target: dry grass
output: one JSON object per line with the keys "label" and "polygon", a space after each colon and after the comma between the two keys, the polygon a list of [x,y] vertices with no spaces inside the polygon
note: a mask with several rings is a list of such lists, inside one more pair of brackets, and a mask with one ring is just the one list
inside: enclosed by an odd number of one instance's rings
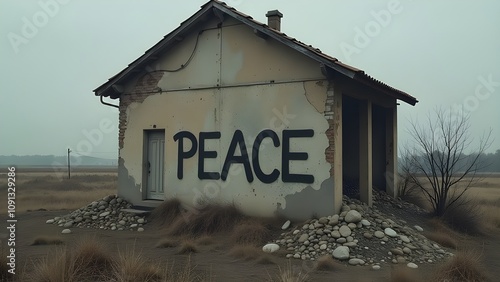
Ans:
{"label": "dry grass", "polygon": [[443,221],[447,223],[453,229],[462,233],[467,234],[473,235],[482,234],[484,230],[482,210],[478,208],[478,205],[475,200],[467,196],[463,196],[456,202],[457,204],[450,207],[446,210],[442,217]]}
{"label": "dry grass", "polygon": [[246,260],[254,260],[259,258],[263,253],[263,252],[260,248],[253,245],[236,245],[230,249],[228,254],[233,257]]}
{"label": "dry grass", "polygon": [[57,237],[53,237],[42,236],[35,238],[32,244],[30,244],[34,246],[37,245],[60,245],[64,243],[64,242],[61,238]]}
{"label": "dry grass", "polygon": [[433,281],[439,282],[443,281],[466,282],[481,282],[490,281],[488,276],[483,268],[482,268],[480,256],[476,253],[469,251],[466,252],[460,252],[456,254],[447,262],[438,269],[434,275]]}
{"label": "dry grass", "polygon": [[338,270],[341,268],[341,264],[334,260],[332,256],[330,255],[325,255],[319,258],[318,258],[315,265],[315,269],[319,271],[333,271]]}
{"label": "dry grass", "polygon": [[118,256],[114,263],[112,267],[112,275],[116,280],[114,281],[159,281],[164,275],[164,270],[160,266],[153,263],[145,258],[142,254],[135,251],[135,247],[131,249],[128,249],[124,252],[119,252]]}
{"label": "dry grass", "polygon": [[442,230],[437,230],[439,231],[425,232],[424,234],[428,239],[433,241],[443,246],[448,248],[457,249],[458,245],[458,242],[448,233]]}
{"label": "dry grass", "polygon": [[178,218],[182,211],[182,207],[180,201],[177,199],[171,199],[165,201],[160,205],[153,210],[149,217],[150,221],[161,226],[168,225],[172,223]]}
{"label": "dry grass", "polygon": [[199,211],[193,211],[188,217],[177,217],[177,218],[170,227],[167,232],[171,235],[176,236],[185,236],[198,237],[204,235],[208,235],[220,232],[227,232],[232,230],[237,223],[241,221],[244,217],[236,208],[234,205],[223,206],[213,205],[209,205]]}
{"label": "dry grass", "polygon": [[279,268],[280,274],[274,279],[270,277],[270,281],[289,282],[302,282],[309,281],[309,275],[306,273],[302,272],[302,270],[296,270],[294,269],[290,260],[288,260],[286,265],[282,268],[280,265]]}
{"label": "dry grass", "polygon": [[234,228],[231,234],[231,241],[236,244],[240,244],[255,245],[259,246],[265,243],[270,239],[271,233],[270,231],[261,220],[249,219],[251,220],[245,220],[239,223]]}
{"label": "dry grass", "polygon": [[214,244],[215,242],[214,238],[204,235],[206,236],[202,236],[196,239],[196,244],[201,246],[205,246]]}
{"label": "dry grass", "polygon": [[178,254],[185,254],[196,253],[198,252],[198,248],[195,242],[191,240],[184,240],[179,246],[177,253]]}
{"label": "dry grass", "polygon": [[[49,169],[50,170],[44,172],[30,173],[19,171],[16,175],[16,183],[19,188],[16,192],[17,203],[16,210],[21,212],[25,211],[34,210],[45,209],[49,210],[74,209],[82,207],[95,200],[111,194],[116,194],[117,188],[117,173],[107,173],[84,174],[78,173],[69,179],[58,177],[57,173]],[[6,202],[7,193],[0,193],[0,202]],[[6,187],[6,178],[0,177],[0,187]],[[6,213],[6,210],[2,209],[0,214]]]}
{"label": "dry grass", "polygon": [[156,245],[156,248],[170,248],[175,247],[179,245],[178,240],[169,238],[163,238],[165,239],[161,239]]}
{"label": "dry grass", "polygon": [[92,239],[84,239],[76,244],[74,248],[66,247],[57,249],[40,262],[35,265],[32,275],[33,280],[38,281],[51,281],[55,282],[60,281],[97,281],[110,278],[111,272],[111,267],[114,261],[113,257],[109,254],[104,245]]}
{"label": "dry grass", "polygon": [[417,279],[417,274],[414,270],[409,268],[405,266],[400,266],[402,267],[396,267],[392,269],[391,273],[391,277],[390,281],[393,282],[417,282],[422,280]]}

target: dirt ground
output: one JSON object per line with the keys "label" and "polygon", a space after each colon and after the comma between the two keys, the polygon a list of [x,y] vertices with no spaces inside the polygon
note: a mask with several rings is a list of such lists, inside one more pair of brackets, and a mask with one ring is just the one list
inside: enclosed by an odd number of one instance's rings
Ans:
{"label": "dirt ground", "polygon": [[[201,273],[211,281],[276,281],[280,271],[286,267],[288,261],[282,254],[273,256],[274,263],[266,264],[235,258],[228,254],[229,248],[227,234],[220,234],[212,237],[213,243],[206,246],[201,246],[199,252],[189,255],[176,254],[176,248],[155,248],[158,241],[164,237],[164,233],[153,225],[145,225],[145,232],[129,231],[110,231],[91,229],[72,228],[73,234],[61,234],[62,228],[55,225],[45,224],[45,220],[67,214],[79,206],[71,209],[53,210],[48,205],[48,210],[22,211],[17,214],[16,243],[17,266],[25,271],[29,272],[32,268],[33,264],[49,255],[54,249],[60,247],[48,245],[32,246],[33,240],[38,237],[45,236],[59,237],[63,240],[65,246],[71,247],[73,243],[84,237],[91,237],[105,243],[111,251],[117,253],[132,248],[151,260],[151,262],[168,264],[181,267],[189,258],[196,273]],[[299,260],[292,260],[292,269],[297,272],[307,273],[310,281],[391,281],[391,276],[399,266],[391,264],[381,264],[382,268],[377,271],[373,270],[368,266],[354,266],[342,265],[339,270],[329,271],[315,271],[312,263]],[[465,238],[461,243],[481,254],[484,268],[493,276],[500,273],[500,229],[493,229],[486,235]],[[403,266],[407,271],[412,272],[419,281],[428,281],[439,264],[419,265],[419,269],[411,270]],[[2,198],[0,217],[0,236],[1,244],[5,247],[5,240],[7,236],[5,206]],[[495,189],[499,193],[489,197],[500,198],[500,187],[493,185],[481,189]],[[427,223],[427,218],[413,219],[422,221],[420,225],[426,229],[433,228]],[[5,182],[2,174],[0,193],[6,194]],[[41,177],[38,172],[30,174],[20,174],[19,177]],[[100,184],[105,186],[109,183],[98,177]],[[102,173],[112,178],[112,174],[108,171]],[[80,193],[96,193],[94,188],[91,192],[80,191]],[[496,179],[487,183],[497,183]],[[92,176],[100,172],[91,172]],[[275,237],[280,235],[276,232]],[[21,183],[18,187],[22,188]]]}

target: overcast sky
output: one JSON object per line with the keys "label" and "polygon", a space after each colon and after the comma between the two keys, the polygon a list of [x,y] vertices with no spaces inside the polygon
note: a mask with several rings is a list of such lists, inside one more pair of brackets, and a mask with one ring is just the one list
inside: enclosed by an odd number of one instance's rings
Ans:
{"label": "overcast sky", "polygon": [[[0,155],[56,154],[64,156],[67,148],[87,150],[94,156],[112,158],[117,156],[118,140],[117,136],[118,110],[102,105],[92,91],[125,67],[199,9],[205,1],[196,0],[184,1],[158,0],[152,1],[106,0],[40,0],[35,1],[1,0],[0,5],[0,96]],[[476,136],[491,128],[495,139],[489,151],[493,152],[500,147],[500,1],[403,1],[340,1],[230,0],[226,3],[262,22],[266,22],[265,12],[278,8],[283,14],[282,31],[333,56],[346,63],[362,69],[379,80],[415,96],[420,102],[414,107],[401,103],[398,116],[400,145],[409,140],[406,131],[409,119],[421,119],[437,107],[448,109],[462,108],[471,115],[473,129],[472,134]],[[101,140],[97,130],[103,134]]]}

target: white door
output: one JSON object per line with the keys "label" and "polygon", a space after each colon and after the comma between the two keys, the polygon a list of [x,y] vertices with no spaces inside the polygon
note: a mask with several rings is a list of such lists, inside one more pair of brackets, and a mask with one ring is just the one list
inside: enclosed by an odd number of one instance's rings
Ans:
{"label": "white door", "polygon": [[162,200],[165,198],[164,193],[164,153],[165,135],[164,131],[152,131],[148,133],[147,161],[146,164],[146,173],[148,173],[147,182],[147,199],[158,199]]}

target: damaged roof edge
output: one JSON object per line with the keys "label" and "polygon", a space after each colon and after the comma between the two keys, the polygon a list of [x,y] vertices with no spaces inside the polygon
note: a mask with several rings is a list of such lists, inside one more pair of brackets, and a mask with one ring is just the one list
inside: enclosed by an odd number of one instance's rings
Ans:
{"label": "damaged roof edge", "polygon": [[349,78],[360,82],[397,99],[405,102],[414,106],[418,101],[416,98],[402,91],[392,87],[364,73],[364,71],[343,63],[313,47],[286,35],[286,34],[271,28],[264,24],[253,19],[252,17],[238,11],[235,8],[228,6],[223,2],[212,0],[202,5],[199,11],[180,24],[180,26],[168,34],[156,44],[145,52],[143,55],[131,63],[124,69],[106,82],[94,90],[96,96],[109,96],[114,99],[119,97],[119,93],[115,93],[111,86],[118,83],[128,78],[134,71],[140,65],[175,41],[175,38],[189,29],[203,19],[207,13],[212,13],[212,8],[217,9],[226,14],[238,20],[252,28],[305,55],[323,64],[336,72],[341,74]]}

